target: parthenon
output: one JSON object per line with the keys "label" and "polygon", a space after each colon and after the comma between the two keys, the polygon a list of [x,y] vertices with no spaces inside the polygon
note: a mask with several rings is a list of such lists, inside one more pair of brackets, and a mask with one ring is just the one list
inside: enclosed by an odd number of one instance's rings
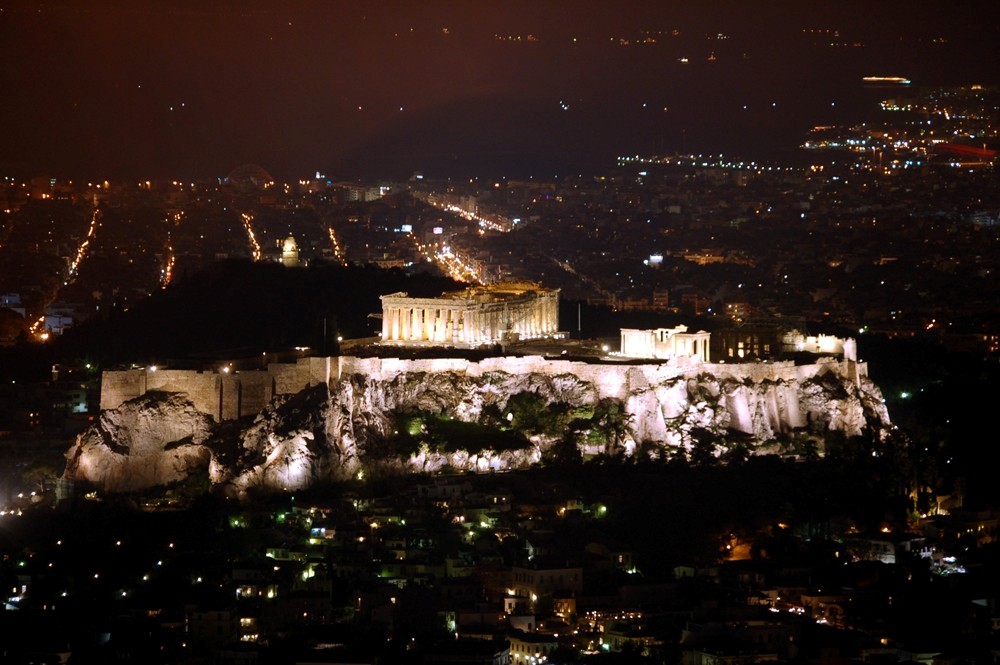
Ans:
{"label": "parthenon", "polygon": [[483,286],[473,286],[460,291],[445,293],[436,298],[413,298],[402,292],[382,296],[382,343],[409,345],[446,345],[460,347],[472,347],[521,340],[558,336],[558,314],[559,290],[544,288],[533,282],[505,282]]}

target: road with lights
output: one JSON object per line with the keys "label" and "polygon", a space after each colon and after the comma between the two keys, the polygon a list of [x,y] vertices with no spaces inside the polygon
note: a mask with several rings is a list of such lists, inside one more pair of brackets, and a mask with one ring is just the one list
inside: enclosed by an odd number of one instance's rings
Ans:
{"label": "road with lights", "polygon": [[256,237],[252,224],[254,217],[252,214],[244,212],[241,216],[247,235],[253,261],[260,261],[262,254],[260,245]]}
{"label": "road with lights", "polygon": [[340,264],[346,267],[348,264],[343,250],[337,238],[333,226],[328,226],[328,232],[333,254],[334,256]]}
{"label": "road with lights", "polygon": [[[75,255],[69,266],[66,277],[63,283],[64,287],[70,285],[78,275],[80,266],[87,254],[87,250],[95,236],[97,229],[100,225],[100,209],[95,206],[87,233],[77,250]],[[53,302],[57,299],[59,291],[58,288],[42,309],[42,314],[29,328],[30,335],[43,342],[49,338],[49,332],[44,326],[46,317],[44,311]]]}
{"label": "road with lights", "polygon": [[414,242],[420,254],[429,261],[434,263],[451,278],[464,283],[483,284],[488,282],[481,268],[476,266],[473,261],[449,245],[441,245],[437,243],[429,244],[422,244],[413,236]]}

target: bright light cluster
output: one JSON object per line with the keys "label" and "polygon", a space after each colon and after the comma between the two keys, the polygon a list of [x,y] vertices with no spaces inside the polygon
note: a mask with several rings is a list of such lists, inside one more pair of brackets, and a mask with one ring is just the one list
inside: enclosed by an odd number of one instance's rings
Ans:
{"label": "bright light cluster", "polygon": [[631,163],[644,164],[652,164],[720,168],[753,171],[760,173],[767,171],[791,171],[800,170],[795,167],[785,167],[765,164],[754,161],[740,161],[725,158],[722,154],[716,155],[692,154],[688,155],[676,155],[643,157],[639,155],[627,156],[621,156],[617,158],[618,164],[623,166]]}
{"label": "bright light cluster", "polygon": [[336,259],[345,267],[348,265],[345,255],[341,246],[340,246],[332,226],[328,228],[329,236],[333,253]]}
{"label": "bright light cluster", "polygon": [[176,258],[172,244],[168,235],[166,247],[166,260],[164,268],[161,271],[161,288],[165,288],[168,286],[172,279]]}
{"label": "bright light cluster", "polygon": [[71,280],[77,276],[79,266],[83,259],[90,242],[94,235],[99,224],[99,210],[95,210],[92,216],[91,222],[86,237],[78,249],[74,259],[70,265],[67,280],[63,285],[68,285]]}
{"label": "bright light cluster", "polygon": [[262,254],[259,243],[256,238],[252,227],[253,215],[249,213],[242,213],[241,215],[248,237],[251,249],[252,257],[254,261],[260,261]]}
{"label": "bright light cluster", "polygon": [[457,281],[466,283],[481,284],[487,283],[481,271],[472,261],[458,253],[449,245],[429,244],[422,244],[414,238],[418,251],[429,261],[436,263],[444,272]]}
{"label": "bright light cluster", "polygon": [[[68,286],[76,277],[78,273],[80,265],[86,255],[86,251],[91,241],[95,235],[96,230],[99,225],[100,211],[95,208],[90,223],[87,234],[78,249],[69,267],[66,278],[63,283],[63,286]],[[44,328],[45,316],[43,313],[29,328],[29,333],[41,341],[47,341],[49,338],[49,332]]]}
{"label": "bright light cluster", "polygon": [[469,221],[475,222],[483,229],[501,232],[510,232],[512,224],[504,223],[506,220],[501,217],[499,222],[483,216],[474,211],[467,210],[453,204],[433,204],[442,209],[457,214]]}

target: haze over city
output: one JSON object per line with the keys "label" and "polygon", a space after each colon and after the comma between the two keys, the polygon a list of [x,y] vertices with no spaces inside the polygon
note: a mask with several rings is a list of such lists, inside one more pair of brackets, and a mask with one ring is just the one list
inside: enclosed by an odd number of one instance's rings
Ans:
{"label": "haze over city", "polygon": [[974,1],[955,4],[890,2],[644,2],[295,3],[5,2],[0,17],[0,82],[6,100],[0,115],[7,138],[0,169],[20,174],[45,172],[64,178],[204,178],[224,175],[238,163],[258,163],[285,180],[303,177],[317,170],[341,177],[401,177],[419,169],[442,176],[536,176],[599,171],[618,155],[653,152],[724,152],[759,159],[786,153],[810,126],[869,117],[877,94],[861,86],[863,76],[905,76],[918,85],[964,85],[995,80],[1000,16],[995,3]]}

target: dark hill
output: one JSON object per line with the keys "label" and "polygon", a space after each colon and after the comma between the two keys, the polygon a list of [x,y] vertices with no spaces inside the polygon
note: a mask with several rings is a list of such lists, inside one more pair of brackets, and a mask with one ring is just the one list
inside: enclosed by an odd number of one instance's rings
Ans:
{"label": "dark hill", "polygon": [[[379,320],[368,315],[381,312],[380,295],[402,290],[416,296],[433,296],[458,287],[450,279],[424,274],[410,276],[400,270],[384,270],[373,267],[315,265],[305,269],[288,269],[278,264],[224,261],[172,285],[125,311],[116,310],[69,331],[59,343],[59,355],[64,357],[87,356],[107,365],[126,362],[144,363],[167,359],[232,357],[300,346],[329,351],[338,335],[348,338],[371,336],[380,328]],[[327,335],[324,344],[324,321]]]}

